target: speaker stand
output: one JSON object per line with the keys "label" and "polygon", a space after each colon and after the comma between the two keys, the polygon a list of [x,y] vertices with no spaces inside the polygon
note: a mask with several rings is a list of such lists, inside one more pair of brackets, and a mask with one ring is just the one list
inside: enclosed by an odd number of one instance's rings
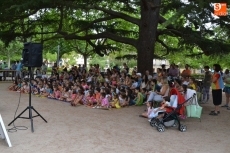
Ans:
{"label": "speaker stand", "polygon": [[[31,83],[32,74],[31,67],[28,67],[29,71],[29,84],[30,82],[29,89],[29,106],[27,106],[27,108],[22,111],[15,119],[14,117],[14,120],[7,125],[10,126],[15,121],[19,118],[26,119],[30,119],[31,125],[31,132],[34,132],[33,119],[35,117],[39,117],[37,116],[41,117],[47,124],[47,122],[36,110],[31,104],[31,87],[32,81]],[[22,114],[27,111],[28,109],[29,111],[29,117],[21,117]],[[37,115],[33,116],[32,113],[32,109]]]}

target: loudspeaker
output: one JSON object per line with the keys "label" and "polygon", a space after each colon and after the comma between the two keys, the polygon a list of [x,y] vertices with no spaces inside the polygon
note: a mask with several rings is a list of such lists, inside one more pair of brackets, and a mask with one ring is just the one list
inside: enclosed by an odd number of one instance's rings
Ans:
{"label": "loudspeaker", "polygon": [[28,67],[41,67],[42,65],[43,58],[42,56],[42,52],[43,48],[42,44],[38,43],[34,43],[28,42],[29,43],[24,43],[24,48],[22,54],[22,62],[23,66]]}

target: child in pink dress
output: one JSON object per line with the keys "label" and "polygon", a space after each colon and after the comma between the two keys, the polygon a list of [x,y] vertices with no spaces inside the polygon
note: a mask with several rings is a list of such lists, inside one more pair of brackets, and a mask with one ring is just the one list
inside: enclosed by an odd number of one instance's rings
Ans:
{"label": "child in pink dress", "polygon": [[77,96],[76,90],[73,90],[69,98],[68,97],[66,101],[72,103],[75,99]]}
{"label": "child in pink dress", "polygon": [[69,99],[70,97],[69,88],[67,87],[66,86],[62,92],[61,91],[61,95],[59,99],[59,100],[64,101],[66,101],[68,97]]}
{"label": "child in pink dress", "polygon": [[94,95],[93,91],[89,91],[89,93],[87,97],[86,98],[88,107],[89,106],[93,106],[94,103],[96,103],[95,95]]}
{"label": "child in pink dress", "polygon": [[109,106],[109,102],[107,98],[106,99],[106,94],[105,93],[101,93],[101,99],[102,97],[101,102],[101,107],[104,108],[108,108]]}
{"label": "child in pink dress", "polygon": [[48,97],[54,99],[59,99],[61,95],[60,89],[59,91],[57,86],[54,86],[53,89],[53,93]]}
{"label": "child in pink dress", "polygon": [[81,90],[79,90],[75,99],[71,104],[73,106],[77,106],[79,104],[83,104],[83,101],[82,101],[84,97],[84,92]]}

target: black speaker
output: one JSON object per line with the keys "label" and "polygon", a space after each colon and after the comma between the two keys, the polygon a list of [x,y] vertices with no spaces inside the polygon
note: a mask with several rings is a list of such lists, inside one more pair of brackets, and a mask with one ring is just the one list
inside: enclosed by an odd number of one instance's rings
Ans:
{"label": "black speaker", "polygon": [[22,62],[23,66],[28,67],[41,67],[42,65],[43,58],[42,56],[42,52],[43,48],[42,44],[38,43],[34,43],[28,42],[29,43],[24,43],[24,47],[22,55]]}

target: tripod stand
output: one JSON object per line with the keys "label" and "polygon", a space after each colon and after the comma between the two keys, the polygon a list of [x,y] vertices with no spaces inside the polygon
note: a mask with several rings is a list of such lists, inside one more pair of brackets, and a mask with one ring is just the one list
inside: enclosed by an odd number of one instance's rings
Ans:
{"label": "tripod stand", "polygon": [[[29,89],[29,106],[27,106],[27,108],[20,113],[15,119],[14,117],[14,120],[7,125],[10,126],[13,122],[19,118],[26,119],[30,119],[31,123],[31,132],[34,132],[33,122],[33,118],[35,117],[39,117],[37,116],[41,117],[47,124],[47,122],[34,108],[31,104],[31,82],[32,84],[31,80],[32,76],[32,72],[31,67],[28,67],[29,73],[29,84],[30,82]],[[29,117],[21,117],[22,114],[26,111],[29,110]],[[32,110],[38,114],[34,116],[32,114]]]}

